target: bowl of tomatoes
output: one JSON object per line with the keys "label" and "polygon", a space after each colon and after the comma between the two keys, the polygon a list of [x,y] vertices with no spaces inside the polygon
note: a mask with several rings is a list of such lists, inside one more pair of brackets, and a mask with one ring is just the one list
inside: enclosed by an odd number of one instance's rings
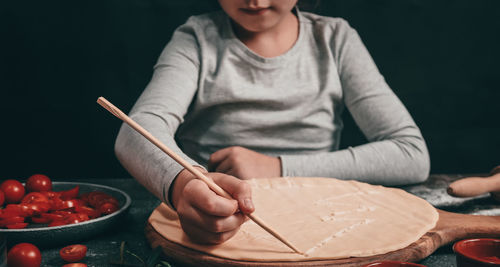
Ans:
{"label": "bowl of tomatoes", "polygon": [[48,247],[75,242],[86,239],[101,233],[120,221],[130,206],[131,202],[130,196],[122,190],[104,185],[74,182],[52,182],[46,175],[33,175],[23,184],[16,180],[5,180],[0,185],[0,235],[6,237],[9,246],[23,242],[31,243],[41,247]]}

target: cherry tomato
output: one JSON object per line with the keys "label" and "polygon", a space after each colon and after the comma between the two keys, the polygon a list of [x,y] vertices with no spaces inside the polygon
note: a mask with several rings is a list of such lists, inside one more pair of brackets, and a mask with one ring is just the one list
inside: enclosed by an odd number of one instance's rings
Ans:
{"label": "cherry tomato", "polygon": [[89,204],[96,208],[100,207],[100,206],[106,199],[110,198],[110,196],[103,192],[97,191],[93,191],[95,192],[90,192],[88,196],[88,200]]}
{"label": "cherry tomato", "polygon": [[29,203],[42,202],[49,203],[49,201],[48,197],[41,193],[37,192],[32,192],[27,194],[22,198],[21,203]]}
{"label": "cherry tomato", "polygon": [[39,267],[41,264],[41,253],[39,249],[35,245],[28,243],[20,243],[11,248],[8,253],[7,259],[7,263],[9,267]]}
{"label": "cherry tomato", "polygon": [[9,179],[10,180],[6,180],[0,185],[0,189],[5,195],[5,202],[8,203],[19,203],[23,197],[25,193],[25,189],[23,185],[18,181],[17,180]]}
{"label": "cherry tomato", "polygon": [[79,244],[75,244],[75,245],[66,246],[60,250],[60,255],[63,260],[69,262],[76,262],[82,260],[85,256],[87,251],[87,247],[84,245]]}
{"label": "cherry tomato", "polygon": [[56,213],[43,213],[39,216],[43,218],[44,218],[50,222],[55,221],[62,221],[65,215],[60,214]]}
{"label": "cherry tomato", "polygon": [[28,224],[29,223],[16,223],[14,224],[6,225],[6,228],[11,229],[21,229],[25,228]]}
{"label": "cherry tomato", "polygon": [[75,187],[69,190],[63,191],[60,192],[61,196],[59,197],[63,200],[65,200],[74,199],[78,197],[79,190],[79,186],[75,186]]}
{"label": "cherry tomato", "polygon": [[65,224],[72,224],[79,223],[84,221],[88,221],[89,219],[88,215],[83,213],[74,213],[76,214],[71,214],[64,217],[63,221],[67,223]]}
{"label": "cherry tomato", "polygon": [[63,205],[65,208],[66,209],[71,208],[75,208],[83,205],[84,203],[82,200],[78,199],[68,199],[70,200],[63,201]]}
{"label": "cherry tomato", "polygon": [[70,264],[66,264],[61,267],[89,267],[86,264],[82,263],[68,263]]}
{"label": "cherry tomato", "polygon": [[42,214],[35,216],[31,217],[31,222],[37,224],[47,224],[51,222],[52,220],[48,217],[42,215],[46,213],[42,213]]}
{"label": "cherry tomato", "polygon": [[29,216],[38,215],[48,212],[50,209],[50,204],[45,202],[35,202],[33,203],[26,203],[18,204],[22,207],[26,206],[26,207],[29,211]]}
{"label": "cherry tomato", "polygon": [[25,218],[18,216],[12,216],[14,217],[3,218],[5,219],[0,219],[0,227],[7,227],[5,226],[13,224],[18,223],[23,223],[25,219]]}
{"label": "cherry tomato", "polygon": [[59,197],[54,197],[48,200],[51,205],[51,210],[59,210],[64,209],[63,202]]}
{"label": "cherry tomato", "polygon": [[0,192],[0,205],[1,207],[4,203],[5,199],[5,195],[1,189]]}
{"label": "cherry tomato", "polygon": [[99,211],[103,214],[105,215],[110,214],[118,210],[118,206],[116,204],[112,203],[102,203],[100,207],[99,206]]}
{"label": "cherry tomato", "polygon": [[43,192],[39,192],[44,195],[50,199],[57,197],[60,197],[61,193],[60,192],[50,191],[41,191]]}
{"label": "cherry tomato", "polygon": [[52,227],[66,225],[67,223],[65,221],[61,220],[56,220],[52,221],[51,223],[49,223],[48,227]]}
{"label": "cherry tomato", "polygon": [[34,192],[51,191],[52,189],[52,183],[50,178],[45,175],[41,174],[35,174],[33,175],[27,179],[26,184],[26,190],[29,192]]}
{"label": "cherry tomato", "polygon": [[82,206],[77,206],[75,209],[75,211],[79,213],[83,213],[88,215],[90,219],[98,218],[101,214],[101,213],[99,210],[95,209],[92,208],[84,205],[80,205]]}
{"label": "cherry tomato", "polygon": [[89,194],[91,193],[87,192],[82,194],[79,196],[79,200],[80,198],[83,202],[84,200],[85,205],[88,205],[89,203]]}
{"label": "cherry tomato", "polygon": [[62,215],[63,217],[67,215],[73,214],[73,212],[68,210],[58,210],[51,212],[51,214],[55,214]]}
{"label": "cherry tomato", "polygon": [[16,216],[25,217],[31,216],[32,214],[32,210],[27,207],[26,205],[14,204],[8,204],[3,210],[2,214],[0,214],[0,219],[5,218]]}

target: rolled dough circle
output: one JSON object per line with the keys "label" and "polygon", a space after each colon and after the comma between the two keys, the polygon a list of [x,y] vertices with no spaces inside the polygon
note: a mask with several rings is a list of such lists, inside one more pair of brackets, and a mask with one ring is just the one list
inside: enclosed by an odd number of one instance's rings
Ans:
{"label": "rolled dough circle", "polygon": [[299,255],[250,220],[244,223],[237,234],[228,241],[220,245],[209,246],[192,243],[182,230],[176,213],[163,203],[154,210],[149,219],[151,226],[161,235],[168,240],[181,245],[213,256],[235,260],[256,261],[300,261],[364,257],[382,254],[404,248],[416,241],[435,226],[439,216],[435,208],[424,200],[400,189],[372,185],[355,181],[346,181],[330,178],[286,178],[254,179],[248,181],[252,188],[252,195],[257,215],[307,255]]}

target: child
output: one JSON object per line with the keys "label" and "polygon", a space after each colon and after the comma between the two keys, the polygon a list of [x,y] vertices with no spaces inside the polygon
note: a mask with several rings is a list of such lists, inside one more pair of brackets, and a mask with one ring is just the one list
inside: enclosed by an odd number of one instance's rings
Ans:
{"label": "child", "polygon": [[[171,148],[204,172],[236,199],[230,200],[218,196],[203,183],[126,125],[122,126],[115,145],[116,154],[123,165],[133,176],[160,199],[177,210],[184,231],[194,242],[214,244],[224,242],[236,233],[248,214],[254,211],[249,186],[241,180],[255,177],[314,176],[354,179],[376,184],[393,185],[421,182],[426,179],[429,171],[429,158],[425,143],[418,128],[405,108],[388,86],[355,31],[342,19],[324,17],[300,11],[295,7],[297,0],[218,0],[223,11],[192,17],[176,30],[157,62],[152,80],[134,106],[130,114],[132,118]],[[342,127],[341,114],[345,106],[348,110],[370,143],[338,151],[340,134]]]}

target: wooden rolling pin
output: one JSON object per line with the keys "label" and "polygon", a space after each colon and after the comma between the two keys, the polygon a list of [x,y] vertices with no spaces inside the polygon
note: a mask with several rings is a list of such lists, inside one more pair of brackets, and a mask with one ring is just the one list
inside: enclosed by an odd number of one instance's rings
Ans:
{"label": "wooden rolling pin", "polygon": [[487,193],[491,193],[494,198],[500,201],[500,164],[490,172],[490,176],[486,177],[469,177],[458,180],[450,184],[447,190],[448,194],[452,196],[459,197],[472,197]]}

